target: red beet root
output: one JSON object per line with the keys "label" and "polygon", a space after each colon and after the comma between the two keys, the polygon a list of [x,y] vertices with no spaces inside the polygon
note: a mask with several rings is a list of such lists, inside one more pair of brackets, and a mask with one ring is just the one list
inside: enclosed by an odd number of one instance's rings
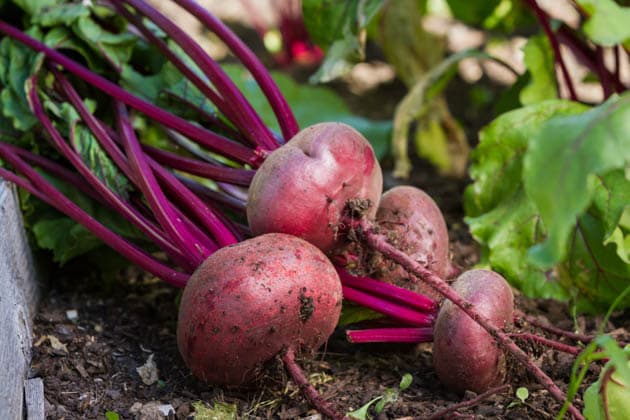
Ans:
{"label": "red beet root", "polygon": [[[441,382],[455,392],[463,394],[467,389],[479,393],[502,383],[506,374],[506,363],[504,353],[498,346],[494,338],[476,322],[450,301],[446,300],[440,310],[434,328],[433,360],[435,369]],[[473,304],[477,312],[487,317],[494,326],[502,329],[511,323],[513,318],[513,297],[512,290],[503,277],[494,272],[485,270],[471,270],[464,273],[453,283],[453,287],[460,296]]]}
{"label": "red beet root", "polygon": [[345,124],[337,123],[320,123],[302,130],[286,144],[270,154],[256,173],[250,186],[247,210],[248,223],[254,234],[274,232],[283,232],[303,238],[326,252],[334,248],[340,238],[339,225],[348,200],[363,200],[372,204],[365,214],[370,218],[374,217],[382,188],[382,173],[371,146],[360,133]]}
{"label": "red beet root", "polygon": [[184,290],[179,312],[177,336],[179,350],[186,364],[197,377],[211,384],[239,385],[253,378],[265,362],[288,348],[305,351],[315,350],[326,341],[334,329],[339,317],[342,298],[341,284],[333,266],[322,252],[304,240],[285,234],[267,234],[219,250],[212,255],[195,271]]}

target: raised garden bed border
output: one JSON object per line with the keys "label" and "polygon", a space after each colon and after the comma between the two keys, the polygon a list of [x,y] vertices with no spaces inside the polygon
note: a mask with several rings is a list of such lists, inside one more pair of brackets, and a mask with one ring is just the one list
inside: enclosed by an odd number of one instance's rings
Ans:
{"label": "raised garden bed border", "polygon": [[43,386],[41,380],[27,379],[31,358],[32,334],[32,320],[35,313],[39,290],[34,260],[26,239],[16,191],[12,185],[0,180],[0,385],[0,419],[19,420],[26,418],[32,420],[43,418],[44,413]]}

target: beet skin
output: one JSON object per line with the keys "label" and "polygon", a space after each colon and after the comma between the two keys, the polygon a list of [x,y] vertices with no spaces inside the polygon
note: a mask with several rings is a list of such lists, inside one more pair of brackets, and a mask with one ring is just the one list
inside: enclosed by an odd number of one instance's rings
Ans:
{"label": "beet skin", "polygon": [[[434,200],[422,190],[411,186],[398,186],[387,191],[382,196],[377,210],[376,221],[382,234],[387,235],[389,242],[440,277],[445,278],[450,267],[448,230],[443,215]],[[425,283],[409,274],[402,266],[376,253],[371,259],[370,266],[373,276],[386,282],[418,292],[436,299],[442,297]]]}
{"label": "beet skin", "polygon": [[332,250],[337,244],[339,238],[338,231],[344,209],[348,200],[363,200],[371,204],[365,215],[373,219],[382,190],[382,172],[369,142],[358,132],[351,127],[340,123],[320,123],[302,130],[286,144],[271,153],[257,170],[250,186],[247,209],[248,223],[254,234],[277,232],[287,233],[305,239],[325,252]]}
{"label": "beet skin", "polygon": [[[434,367],[441,382],[454,392],[461,394],[468,390],[480,393],[502,383],[506,374],[506,362],[504,354],[495,341],[481,326],[450,301],[445,300],[440,310],[434,329],[433,358]],[[460,296],[472,303],[479,313],[488,317],[493,325],[501,329],[512,323],[513,315],[513,293],[505,279],[495,272],[484,270],[471,270],[464,273],[453,283],[453,287]]]}
{"label": "beet skin", "polygon": [[177,334],[178,348],[186,364],[196,376],[208,383],[220,385],[238,385],[253,378],[264,363],[290,346],[297,350],[312,351],[320,347],[334,330],[340,314],[342,295],[340,280],[332,264],[320,250],[303,240],[286,234],[266,234],[219,250],[203,262],[191,277],[184,290],[179,310]]}

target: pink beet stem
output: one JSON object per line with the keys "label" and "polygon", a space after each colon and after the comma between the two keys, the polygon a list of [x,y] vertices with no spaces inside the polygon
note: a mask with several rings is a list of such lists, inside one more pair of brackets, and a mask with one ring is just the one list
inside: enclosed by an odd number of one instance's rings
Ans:
{"label": "pink beet stem", "polygon": [[518,339],[529,340],[541,344],[562,352],[574,355],[578,355],[582,350],[577,347],[573,346],[543,337],[535,334],[527,333],[513,333],[508,335],[512,338]]}
{"label": "pink beet stem", "polygon": [[428,314],[420,312],[409,307],[402,306],[381,298],[355,289],[344,285],[342,287],[344,299],[351,301],[359,305],[388,316],[405,324],[417,327],[428,327],[433,325],[435,318],[434,314]]}
{"label": "pink beet stem", "polygon": [[431,313],[436,313],[439,305],[432,299],[424,295],[378,280],[368,277],[358,276],[354,276],[350,274],[345,270],[338,267],[336,269],[341,279],[342,283],[353,288],[362,290],[371,294],[376,294],[385,298],[390,298],[399,302],[415,308],[421,311]]}
{"label": "pink beet stem", "polygon": [[429,342],[433,340],[433,332],[432,328],[379,328],[377,329],[353,330],[346,331],[346,336],[351,343],[383,343],[387,342],[392,343],[416,343]]}

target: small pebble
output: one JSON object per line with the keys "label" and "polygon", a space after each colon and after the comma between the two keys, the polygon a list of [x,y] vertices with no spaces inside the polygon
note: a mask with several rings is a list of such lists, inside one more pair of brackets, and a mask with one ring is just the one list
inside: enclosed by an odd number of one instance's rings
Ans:
{"label": "small pebble", "polygon": [[66,315],[67,319],[74,322],[75,321],[78,319],[78,311],[74,309],[72,309],[66,311]]}

